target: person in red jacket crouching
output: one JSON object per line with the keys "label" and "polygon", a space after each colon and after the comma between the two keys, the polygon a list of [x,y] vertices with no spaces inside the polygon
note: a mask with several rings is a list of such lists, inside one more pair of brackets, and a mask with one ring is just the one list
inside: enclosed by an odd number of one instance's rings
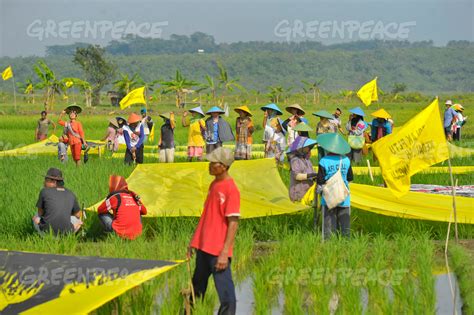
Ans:
{"label": "person in red jacket crouching", "polygon": [[[132,240],[141,235],[142,231],[141,215],[147,215],[147,208],[142,204],[138,195],[128,189],[128,185],[122,176],[115,175],[111,175],[109,179],[109,194],[106,199],[98,208],[99,218],[106,232],[114,232],[120,237]],[[112,209],[113,214],[109,213]]]}

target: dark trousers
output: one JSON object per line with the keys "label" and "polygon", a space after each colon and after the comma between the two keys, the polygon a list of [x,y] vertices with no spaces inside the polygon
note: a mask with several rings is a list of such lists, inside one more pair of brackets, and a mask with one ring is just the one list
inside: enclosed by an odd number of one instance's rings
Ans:
{"label": "dark trousers", "polygon": [[[144,151],[144,144],[136,149],[136,163],[141,164],[143,163]],[[133,156],[131,151],[127,148],[125,155],[125,159],[124,160],[125,164],[129,164],[129,165],[133,163]]]}
{"label": "dark trousers", "polygon": [[224,314],[232,315],[236,313],[236,300],[234,282],[233,284],[231,269],[231,260],[229,257],[229,263],[227,268],[222,271],[216,271],[215,266],[218,257],[211,255],[200,250],[197,250],[196,255],[196,265],[192,281],[196,297],[197,298],[203,298],[207,288],[209,278],[212,273],[215,285],[219,298],[221,304],[218,313],[219,315]]}
{"label": "dark trousers", "polygon": [[332,209],[328,209],[327,206],[321,206],[323,214],[324,222],[323,229],[323,233],[324,239],[329,238],[332,234],[340,233],[344,236],[349,237],[350,235],[350,207],[336,207]]}
{"label": "dark trousers", "polygon": [[218,142],[214,144],[206,144],[206,153],[209,154],[216,149],[222,146],[222,142]]}

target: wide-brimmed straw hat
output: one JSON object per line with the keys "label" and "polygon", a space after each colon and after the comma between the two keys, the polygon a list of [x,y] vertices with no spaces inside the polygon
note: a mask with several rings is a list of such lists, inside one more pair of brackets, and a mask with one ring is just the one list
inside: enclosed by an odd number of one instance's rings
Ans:
{"label": "wide-brimmed straw hat", "polygon": [[215,113],[224,114],[225,112],[224,110],[217,106],[214,106],[210,108],[206,113],[206,114],[210,114]]}
{"label": "wide-brimmed straw hat", "polygon": [[240,110],[241,111],[242,111],[246,113],[247,113],[251,118],[252,114],[249,108],[247,107],[249,106],[244,105],[239,107],[238,107],[234,109],[238,114]]}
{"label": "wide-brimmed straw hat", "polygon": [[453,104],[452,100],[448,100],[445,102],[445,106],[446,105],[452,106]]}
{"label": "wide-brimmed straw hat", "polygon": [[382,108],[372,113],[371,115],[377,118],[387,119],[391,118],[391,115],[386,111]]}
{"label": "wide-brimmed straw hat", "polygon": [[138,115],[134,113],[131,113],[128,118],[127,122],[129,123],[127,124],[131,124],[136,123],[142,120],[142,118]]}
{"label": "wide-brimmed straw hat", "polygon": [[67,114],[71,113],[72,112],[76,112],[74,113],[78,114],[82,112],[82,108],[78,105],[73,104],[68,106],[64,109]]}
{"label": "wide-brimmed straw hat", "polygon": [[294,104],[290,105],[286,107],[286,111],[290,112],[291,114],[290,110],[292,109],[296,109],[298,110],[298,114],[300,115],[304,115],[305,113],[304,109],[298,104]]}
{"label": "wide-brimmed straw hat", "polygon": [[314,116],[330,119],[334,119],[334,116],[328,112],[324,110],[320,110],[311,114],[315,115]]}
{"label": "wide-brimmed straw hat", "polygon": [[202,106],[198,106],[198,107],[193,108],[189,110],[189,112],[193,112],[199,114],[200,114],[203,118],[205,115],[201,107]]}
{"label": "wide-brimmed straw hat", "polygon": [[109,118],[108,120],[110,124],[112,124],[114,127],[119,128],[119,125],[116,118]]}
{"label": "wide-brimmed straw hat", "polygon": [[313,131],[313,128],[304,122],[299,122],[293,129],[294,131],[305,132],[309,132]]}
{"label": "wide-brimmed straw hat", "polygon": [[277,113],[277,115],[282,115],[283,113],[277,105],[273,103],[260,107],[262,108],[260,109],[264,111],[270,109],[276,111]]}
{"label": "wide-brimmed straw hat", "polygon": [[159,115],[159,116],[165,119],[171,120],[171,114],[170,112],[166,112]]}
{"label": "wide-brimmed straw hat", "polygon": [[355,108],[349,110],[350,113],[360,116],[365,116],[365,114],[363,110],[359,107],[355,107]]}
{"label": "wide-brimmed straw hat", "polygon": [[335,154],[344,155],[350,152],[351,148],[347,141],[338,133],[327,133],[318,135],[317,139],[318,145],[327,151]]}

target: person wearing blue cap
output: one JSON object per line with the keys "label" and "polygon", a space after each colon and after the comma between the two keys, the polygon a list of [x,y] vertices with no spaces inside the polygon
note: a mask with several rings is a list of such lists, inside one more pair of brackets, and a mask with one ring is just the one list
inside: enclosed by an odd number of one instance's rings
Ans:
{"label": "person wearing blue cap", "polygon": [[142,119],[141,122],[144,128],[144,135],[145,133],[144,143],[146,143],[148,139],[151,130],[152,130],[154,122],[153,122],[152,118],[148,115],[147,114],[147,110],[146,108],[142,108],[140,112],[141,112]]}
{"label": "person wearing blue cap", "polygon": [[270,158],[274,157],[278,164],[283,163],[284,159],[284,153],[287,147],[287,143],[285,135],[285,131],[282,126],[283,122],[281,119],[277,118],[277,123],[269,137],[269,138],[265,146],[265,158]]}
{"label": "person wearing blue cap", "polygon": [[[183,113],[182,120],[182,124],[184,128],[189,126],[188,139],[188,146],[187,148],[188,162],[192,161],[195,156],[198,161],[202,161],[203,152],[203,148],[205,145],[204,136],[206,129],[205,123],[203,119],[205,115],[200,106],[198,106],[187,111]],[[189,113],[191,113],[191,118],[187,119]]]}
{"label": "person wearing blue cap", "polygon": [[323,187],[327,182],[330,179],[340,171],[343,183],[347,192],[347,196],[339,200],[344,200],[337,205],[338,200],[333,200],[336,206],[329,208],[328,203],[323,194],[321,200],[321,209],[323,213],[323,237],[326,239],[336,233],[340,233],[346,237],[350,236],[350,205],[349,182],[353,180],[353,173],[350,160],[346,155],[351,149],[349,145],[343,137],[337,133],[327,133],[318,136],[316,140],[318,143],[328,154],[319,161],[317,177],[316,181],[318,186],[317,191],[321,192]]}
{"label": "person wearing blue cap", "polygon": [[350,160],[356,163],[360,161],[362,157],[362,149],[365,143],[365,138],[364,133],[368,128],[368,124],[364,120],[365,113],[363,111],[359,106],[348,111],[351,113],[348,123],[345,125],[349,135],[348,137],[348,141],[351,148],[349,155]]}
{"label": "person wearing blue cap", "polygon": [[317,144],[316,140],[305,137],[297,136],[294,140],[287,152],[288,159],[290,164],[290,175],[289,196],[292,201],[300,201],[313,184],[317,174],[315,173],[310,159],[311,155],[311,149]]}
{"label": "person wearing blue cap", "polygon": [[222,146],[223,142],[234,141],[235,139],[230,124],[220,116],[226,112],[218,107],[214,106],[205,113],[211,116],[206,120],[206,153],[209,154],[217,148]]}
{"label": "person wearing blue cap", "polygon": [[275,127],[278,123],[277,116],[283,114],[282,112],[277,105],[272,103],[273,104],[269,104],[262,107],[261,108],[264,112],[264,116],[263,123],[262,127],[264,128],[263,139],[263,143],[266,144],[274,132]]}

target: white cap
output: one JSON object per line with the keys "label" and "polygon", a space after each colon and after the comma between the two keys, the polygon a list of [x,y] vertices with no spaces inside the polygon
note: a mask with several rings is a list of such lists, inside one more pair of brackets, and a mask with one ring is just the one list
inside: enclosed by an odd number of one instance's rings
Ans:
{"label": "white cap", "polygon": [[450,100],[447,100],[445,103],[445,105],[449,105],[452,106],[453,104],[454,103]]}

